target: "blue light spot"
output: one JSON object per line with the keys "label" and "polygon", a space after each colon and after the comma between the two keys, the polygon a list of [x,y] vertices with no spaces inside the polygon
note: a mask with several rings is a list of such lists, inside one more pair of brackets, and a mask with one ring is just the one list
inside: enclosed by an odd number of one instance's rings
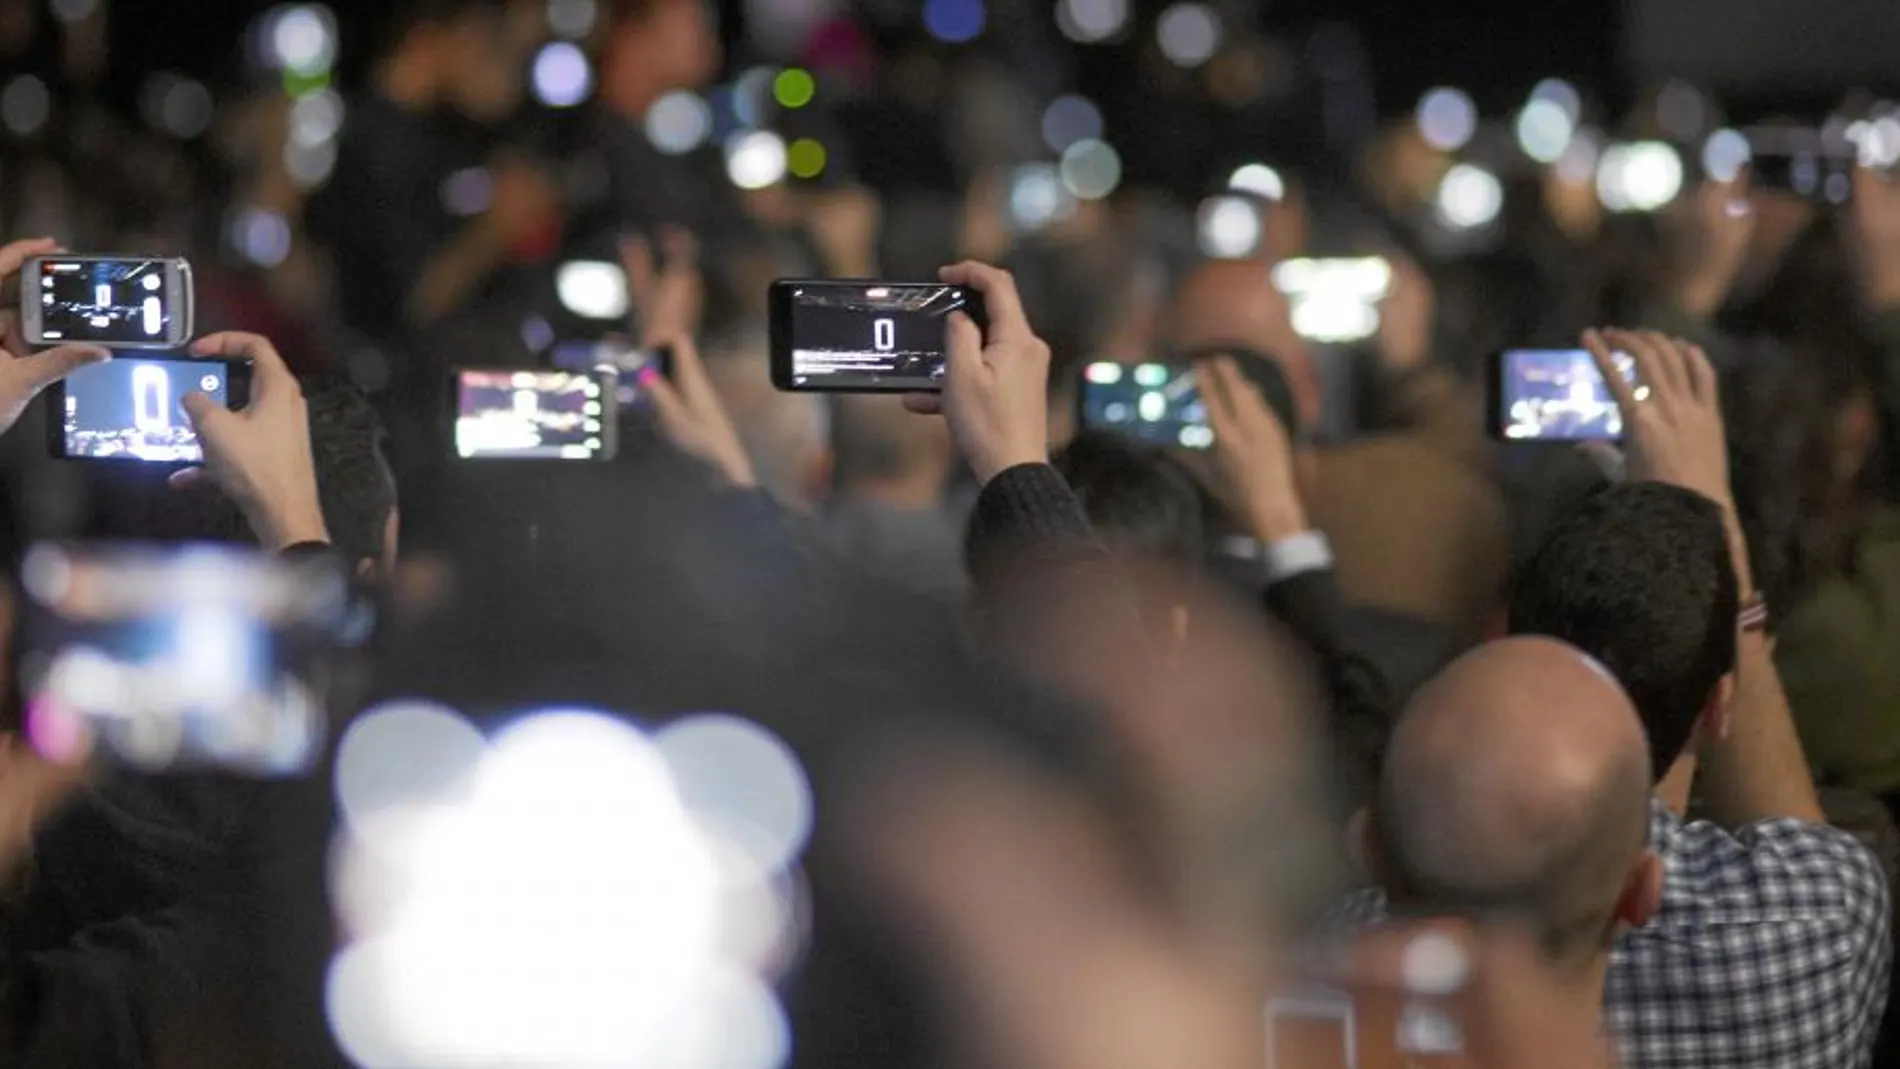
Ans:
{"label": "blue light spot", "polygon": [[982,33],[987,20],[983,0],[927,0],[923,14],[926,27],[932,36],[947,43],[958,44],[973,40]]}

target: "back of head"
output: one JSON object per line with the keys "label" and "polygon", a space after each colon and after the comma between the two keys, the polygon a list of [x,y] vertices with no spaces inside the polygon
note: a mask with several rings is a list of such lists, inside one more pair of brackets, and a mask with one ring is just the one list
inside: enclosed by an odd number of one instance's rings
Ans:
{"label": "back of head", "polygon": [[1076,493],[1098,535],[1112,550],[1192,569],[1197,567],[1205,551],[1201,496],[1192,476],[1180,463],[1159,449],[1103,432],[1082,432],[1052,460]]}
{"label": "back of head", "polygon": [[889,480],[935,481],[940,495],[952,472],[955,454],[945,421],[920,418],[906,409],[899,397],[892,395],[839,395],[831,401],[831,440],[834,456],[836,489],[845,495],[864,483]]}
{"label": "back of head", "polygon": [[1385,757],[1376,798],[1376,864],[1396,912],[1517,923],[1535,932],[1553,961],[1582,965],[1606,950],[1626,891],[1645,849],[1649,792],[1645,742],[1634,709],[1610,676],[1578,651],[1546,638],[1516,638],[1487,644],[1455,662],[1419,692],[1398,721]]}
{"label": "back of head", "polygon": [[766,334],[762,326],[747,323],[709,335],[704,348],[707,373],[731,417],[763,487],[785,504],[808,508],[815,504],[828,484],[830,472],[829,411],[821,395],[777,391],[771,384]]}
{"label": "back of head", "polygon": [[1292,386],[1303,425],[1317,426],[1322,401],[1319,382],[1308,345],[1292,327],[1290,306],[1285,296],[1276,288],[1265,265],[1257,261],[1209,261],[1190,272],[1177,289],[1166,317],[1165,340],[1171,353],[1236,345],[1267,355],[1280,364]]}
{"label": "back of head", "polygon": [[1736,667],[1739,592],[1719,506],[1692,491],[1656,482],[1613,486],[1588,499],[1559,521],[1517,574],[1509,606],[1509,630],[1514,634],[1552,636],[1574,645],[1605,666],[1629,693],[1648,735],[1655,779],[1660,779],[1684,752],[1721,679]]}

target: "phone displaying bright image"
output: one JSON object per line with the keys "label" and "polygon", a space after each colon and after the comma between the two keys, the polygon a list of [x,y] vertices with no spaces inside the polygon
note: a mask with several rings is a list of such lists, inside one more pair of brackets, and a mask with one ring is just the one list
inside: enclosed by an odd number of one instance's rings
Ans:
{"label": "phone displaying bright image", "polygon": [[1204,449],[1213,446],[1214,436],[1191,366],[1151,363],[1128,365],[1110,362],[1096,362],[1085,366],[1080,391],[1080,424],[1085,428],[1106,430],[1165,447]]}
{"label": "phone displaying bright image", "polygon": [[969,314],[981,329],[985,324],[979,295],[967,288],[935,282],[918,283],[779,280],[769,290],[771,369],[774,386],[785,391],[876,392],[940,392],[946,357],[948,316],[959,311]]}
{"label": "phone displaying bright image", "polygon": [[617,451],[615,376],[613,372],[521,369],[461,369],[455,374],[453,435],[456,454],[463,459],[565,460],[594,461],[611,459]]}
{"label": "phone displaying bright image", "polygon": [[53,256],[29,259],[21,272],[21,324],[26,343],[39,347],[81,342],[111,348],[177,348],[193,337],[194,295],[190,265],[185,259],[118,256]]}
{"label": "phone displaying bright image", "polygon": [[656,378],[671,379],[673,372],[673,354],[670,346],[638,347],[616,338],[590,341],[557,342],[549,352],[549,363],[555,368],[567,371],[602,373],[614,378],[616,402],[623,411],[644,404],[649,394],[647,387]]}
{"label": "phone displaying bright image", "polygon": [[188,393],[201,392],[223,408],[242,408],[248,400],[251,366],[247,361],[180,357],[124,356],[84,367],[47,389],[49,453],[56,458],[175,464],[201,463],[203,450],[181,404]]}
{"label": "phone displaying bright image", "polygon": [[[1494,436],[1505,441],[1619,441],[1623,433],[1622,415],[1590,352],[1582,349],[1514,349],[1495,355],[1489,382],[1491,429]],[[1635,382],[1635,364],[1627,354],[1619,353],[1613,355],[1627,381]]]}

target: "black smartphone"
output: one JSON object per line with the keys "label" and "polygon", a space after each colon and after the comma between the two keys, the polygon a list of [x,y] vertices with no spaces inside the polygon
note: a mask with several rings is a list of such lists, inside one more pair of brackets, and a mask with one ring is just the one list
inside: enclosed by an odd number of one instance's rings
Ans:
{"label": "black smartphone", "polygon": [[62,255],[28,259],[20,275],[20,311],[23,336],[28,344],[41,347],[78,342],[113,348],[164,349],[181,347],[193,336],[194,296],[190,263],[182,258]]}
{"label": "black smartphone", "polygon": [[667,345],[647,348],[633,346],[621,339],[557,342],[548,352],[549,365],[561,370],[576,372],[595,372],[611,376],[615,384],[614,391],[618,405],[624,410],[643,406],[648,396],[647,386],[656,378],[671,379],[673,374],[673,351]]}
{"label": "black smartphone", "polygon": [[611,459],[617,451],[616,378],[611,372],[507,368],[458,370],[453,392],[454,448],[461,459],[569,460],[596,461]]}
{"label": "black smartphone", "polygon": [[[1490,424],[1493,436],[1506,441],[1619,441],[1623,434],[1621,413],[1590,352],[1582,349],[1509,349],[1494,356],[1489,380]],[[1626,380],[1634,382],[1634,360],[1621,352],[1613,355]]]}
{"label": "black smartphone", "polygon": [[986,326],[979,295],[971,289],[942,283],[778,280],[769,288],[771,371],[774,386],[783,391],[876,392],[940,392],[947,348],[947,318],[959,310],[973,317],[980,329]]}
{"label": "black smartphone", "polygon": [[1214,437],[1191,365],[1182,364],[1146,363],[1131,365],[1109,362],[1086,364],[1079,393],[1081,427],[1106,430],[1162,446],[1205,450],[1214,444]]}
{"label": "black smartphone", "polygon": [[1823,130],[1812,128],[1756,127],[1744,132],[1750,147],[1750,177],[1754,188],[1780,191],[1824,204],[1837,205],[1846,203],[1852,196],[1853,173],[1858,161],[1857,147],[1844,137],[1830,138]]}
{"label": "black smartphone", "polygon": [[182,399],[190,392],[202,392],[224,408],[242,408],[248,402],[251,370],[249,361],[176,357],[122,356],[81,369],[47,389],[49,452],[56,458],[176,464],[200,463],[203,459],[202,447],[182,407]]}

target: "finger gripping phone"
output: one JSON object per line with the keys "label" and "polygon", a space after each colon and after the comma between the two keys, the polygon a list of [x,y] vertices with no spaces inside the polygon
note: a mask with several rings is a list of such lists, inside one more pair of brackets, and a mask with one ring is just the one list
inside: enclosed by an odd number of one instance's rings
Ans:
{"label": "finger gripping phone", "polygon": [[[1494,437],[1504,441],[1619,442],[1623,432],[1622,415],[1590,352],[1582,349],[1512,349],[1495,355],[1488,381],[1490,424]],[[1635,382],[1635,364],[1627,354],[1615,353],[1614,359],[1627,381]]]}
{"label": "finger gripping phone", "polygon": [[202,447],[181,403],[187,394],[200,391],[221,407],[237,409],[248,403],[252,365],[245,360],[201,359],[184,356],[124,356],[82,368],[47,389],[49,452],[55,458],[164,464],[190,464],[203,462]]}
{"label": "finger gripping phone", "polygon": [[501,369],[462,369],[457,371],[453,391],[453,438],[456,455],[465,460],[521,460],[600,461],[612,459],[618,450],[614,372],[602,370],[586,371],[505,368]]}
{"label": "finger gripping phone", "polygon": [[117,349],[165,349],[181,347],[192,337],[195,299],[190,264],[185,259],[123,256],[47,256],[27,260],[20,277],[22,332],[28,344],[37,347],[82,343]]}
{"label": "finger gripping phone", "polygon": [[956,311],[969,315],[981,330],[986,324],[979,294],[968,288],[936,282],[778,280],[769,289],[771,369],[774,386],[783,391],[874,392],[940,392],[946,364],[948,319]]}

